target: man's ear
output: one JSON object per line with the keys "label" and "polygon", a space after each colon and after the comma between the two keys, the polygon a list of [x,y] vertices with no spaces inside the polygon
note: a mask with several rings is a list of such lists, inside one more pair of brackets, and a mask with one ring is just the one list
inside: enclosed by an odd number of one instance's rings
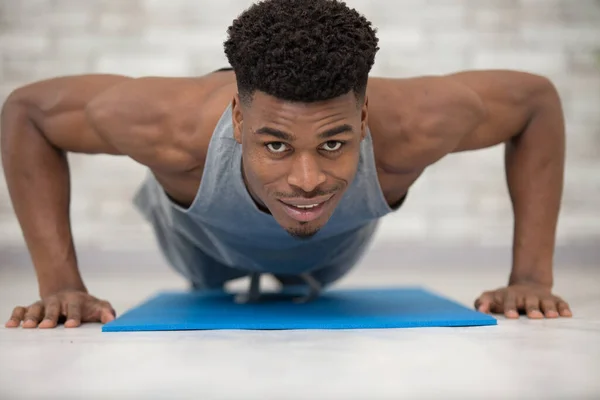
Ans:
{"label": "man's ear", "polygon": [[365,138],[367,129],[368,129],[368,97],[365,96],[364,104],[362,105],[361,116],[361,141]]}
{"label": "man's ear", "polygon": [[240,144],[242,144],[243,120],[242,106],[239,98],[239,94],[236,93],[232,101],[232,113],[233,133],[235,140]]}

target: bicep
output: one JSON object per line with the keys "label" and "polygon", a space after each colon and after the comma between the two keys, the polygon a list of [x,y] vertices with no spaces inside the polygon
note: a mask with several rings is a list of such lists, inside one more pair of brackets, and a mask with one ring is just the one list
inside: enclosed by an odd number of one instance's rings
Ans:
{"label": "bicep", "polygon": [[480,117],[460,138],[454,152],[486,148],[507,142],[524,130],[533,114],[540,97],[551,84],[546,78],[537,75],[515,71],[470,71],[450,75],[449,78],[455,81],[472,93],[477,102],[480,109]]}

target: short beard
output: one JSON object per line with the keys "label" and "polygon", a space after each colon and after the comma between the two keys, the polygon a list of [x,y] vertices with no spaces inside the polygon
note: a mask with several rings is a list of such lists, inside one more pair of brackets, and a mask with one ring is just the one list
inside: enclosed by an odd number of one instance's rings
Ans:
{"label": "short beard", "polygon": [[290,228],[286,230],[293,238],[301,240],[307,240],[311,238],[319,232],[320,228],[312,228],[302,223],[299,227]]}

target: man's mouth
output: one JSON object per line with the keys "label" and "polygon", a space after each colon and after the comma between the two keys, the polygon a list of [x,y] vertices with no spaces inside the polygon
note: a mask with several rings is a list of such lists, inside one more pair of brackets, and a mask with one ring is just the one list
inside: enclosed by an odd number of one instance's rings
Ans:
{"label": "man's mouth", "polygon": [[294,219],[301,222],[310,222],[320,217],[326,209],[334,195],[329,195],[311,199],[302,199],[292,200],[294,199],[279,200],[282,204],[284,209],[289,216]]}

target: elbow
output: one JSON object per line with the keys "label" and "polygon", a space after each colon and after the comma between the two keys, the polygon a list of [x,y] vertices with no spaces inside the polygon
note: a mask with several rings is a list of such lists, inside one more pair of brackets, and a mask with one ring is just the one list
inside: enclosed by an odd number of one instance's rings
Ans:
{"label": "elbow", "polygon": [[560,92],[550,79],[544,78],[540,86],[540,99],[538,109],[540,113],[550,120],[553,120],[558,126],[557,132],[560,132],[561,137],[565,135],[565,118]]}
{"label": "elbow", "polygon": [[2,105],[2,108],[0,112],[0,116],[2,123],[10,117],[17,110],[23,109],[26,103],[21,89],[17,88],[10,93]]}
{"label": "elbow", "polygon": [[554,149],[551,153],[560,152],[560,158],[564,157],[564,153],[566,138],[565,118],[559,91],[550,79],[543,77],[539,77],[535,90],[530,103],[530,117],[521,136],[526,136],[530,138],[527,142],[535,140],[538,147],[543,148]]}
{"label": "elbow", "polygon": [[4,133],[6,124],[7,124],[16,119],[21,119],[25,117],[33,121],[38,114],[37,112],[39,109],[34,96],[28,85],[25,86],[17,87],[7,97],[3,104],[0,113],[0,121],[2,128],[2,133]]}
{"label": "elbow", "polygon": [[27,86],[22,86],[14,89],[10,92],[5,101],[3,106],[9,104],[13,104],[18,103],[25,104],[26,102],[27,96],[26,94],[27,90]]}
{"label": "elbow", "polygon": [[30,89],[30,85],[26,85],[15,88],[11,91],[3,103],[1,112],[2,118],[13,113],[11,112],[17,108],[31,110],[35,105],[32,93]]}
{"label": "elbow", "polygon": [[547,77],[537,75],[533,75],[533,79],[531,82],[527,104],[529,111],[528,126],[533,125],[535,120],[537,125],[541,123],[547,126],[546,131],[559,133],[564,136],[564,128],[565,120],[561,97],[559,91],[553,82]]}
{"label": "elbow", "polygon": [[536,78],[533,92],[535,101],[536,104],[541,105],[545,107],[550,106],[554,108],[558,107],[562,109],[562,104],[561,97],[559,91],[554,83],[550,78],[536,74],[535,78]]}
{"label": "elbow", "polygon": [[0,141],[3,148],[7,137],[17,132],[18,131],[14,127],[17,121],[21,121],[29,118],[29,114],[27,102],[20,89],[17,89],[11,92],[2,105],[0,113]]}

